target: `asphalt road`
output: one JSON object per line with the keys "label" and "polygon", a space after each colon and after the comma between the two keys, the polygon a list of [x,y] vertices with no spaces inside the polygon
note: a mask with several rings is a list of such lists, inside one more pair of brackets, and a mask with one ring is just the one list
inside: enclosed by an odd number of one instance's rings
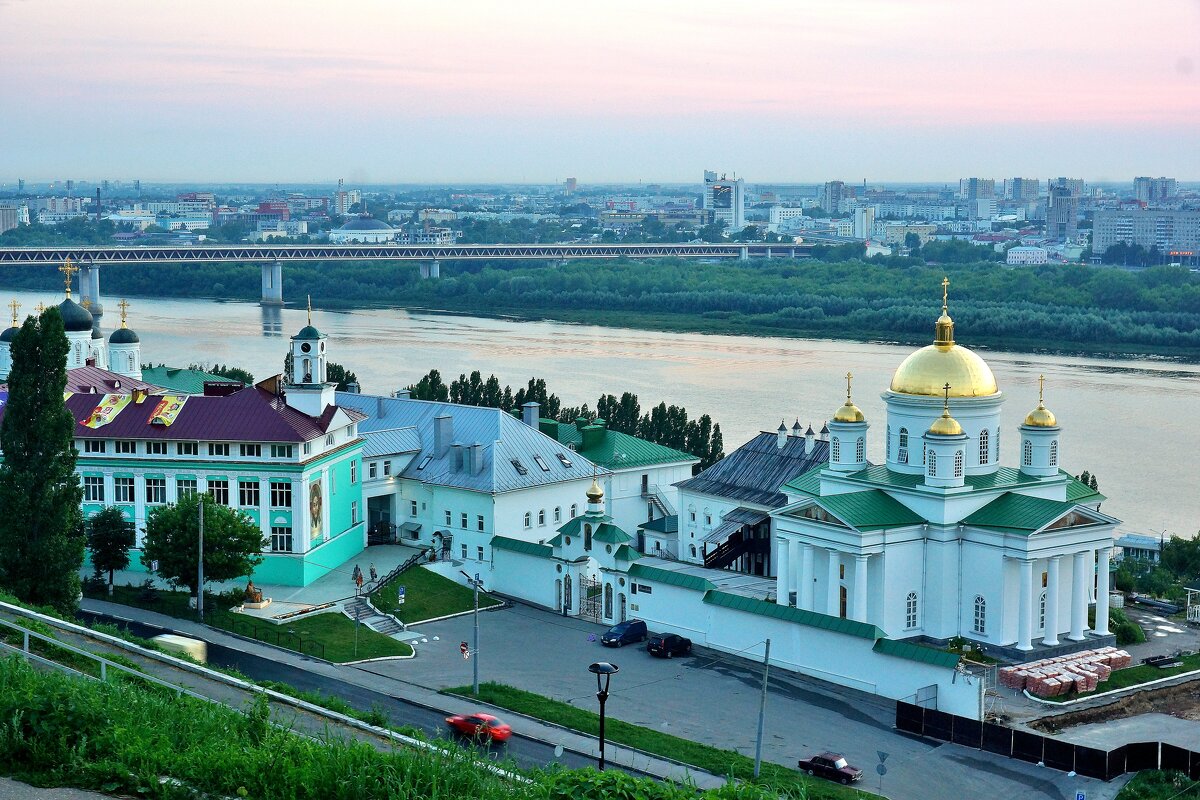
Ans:
{"label": "asphalt road", "polygon": [[[376,708],[382,710],[394,726],[408,725],[433,736],[448,735],[444,713],[411,703],[389,695],[312,673],[282,663],[210,643],[208,647],[208,661],[216,665],[234,669],[255,680],[285,683],[299,690],[317,692],[337,697],[360,711],[368,712]],[[507,743],[492,745],[489,749],[490,756],[501,761],[510,759],[520,767],[529,768],[544,767],[555,762],[572,768],[595,765],[594,759],[569,751],[564,751],[561,757],[555,755],[555,747],[515,733]],[[138,636],[149,638],[168,631],[162,628],[133,621],[119,620],[81,611],[80,617],[115,624]],[[631,774],[643,776],[636,771],[625,770]]]}

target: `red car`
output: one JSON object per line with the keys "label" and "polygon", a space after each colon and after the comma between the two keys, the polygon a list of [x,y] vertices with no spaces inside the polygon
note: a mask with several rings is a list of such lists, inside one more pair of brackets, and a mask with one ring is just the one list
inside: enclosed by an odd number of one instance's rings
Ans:
{"label": "red car", "polygon": [[845,758],[839,754],[828,752],[824,752],[807,759],[800,759],[797,766],[809,775],[814,775],[845,784],[860,780],[863,775],[863,770],[848,764]]}
{"label": "red car", "polygon": [[446,723],[456,733],[463,736],[497,742],[503,742],[509,739],[512,733],[510,726],[492,715],[484,713],[475,713],[468,715],[455,715],[446,718]]}

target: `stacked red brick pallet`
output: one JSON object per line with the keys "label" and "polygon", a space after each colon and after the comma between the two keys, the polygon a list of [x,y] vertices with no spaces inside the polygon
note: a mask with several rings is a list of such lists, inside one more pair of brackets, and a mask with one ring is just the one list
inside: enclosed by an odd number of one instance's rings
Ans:
{"label": "stacked red brick pallet", "polygon": [[1001,685],[1018,690],[1024,689],[1037,696],[1050,697],[1065,695],[1074,691],[1079,693],[1095,691],[1098,685],[1108,679],[1114,669],[1119,669],[1129,666],[1132,658],[1127,652],[1110,646],[1003,668],[999,670],[999,681]]}

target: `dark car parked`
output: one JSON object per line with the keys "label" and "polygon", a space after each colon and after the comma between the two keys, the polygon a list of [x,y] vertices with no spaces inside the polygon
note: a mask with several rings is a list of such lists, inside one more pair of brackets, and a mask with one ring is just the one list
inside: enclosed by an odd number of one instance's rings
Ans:
{"label": "dark car parked", "polygon": [[845,784],[860,780],[863,775],[863,770],[848,764],[845,758],[839,754],[828,752],[824,752],[807,759],[800,759],[797,767],[810,775],[814,775]]}
{"label": "dark car parked", "polygon": [[649,638],[646,648],[650,654],[661,657],[670,658],[679,655],[685,656],[691,654],[692,642],[688,638],[672,634],[656,635]]}
{"label": "dark car parked", "polygon": [[629,643],[646,641],[648,637],[648,630],[645,622],[641,620],[631,619],[614,626],[601,636],[601,643],[606,646],[615,647],[621,647]]}

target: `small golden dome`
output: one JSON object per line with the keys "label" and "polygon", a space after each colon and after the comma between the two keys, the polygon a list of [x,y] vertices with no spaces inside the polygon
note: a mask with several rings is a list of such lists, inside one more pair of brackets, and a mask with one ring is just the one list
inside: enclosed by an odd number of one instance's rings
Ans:
{"label": "small golden dome", "polygon": [[1057,423],[1055,415],[1045,407],[1043,398],[1044,380],[1044,375],[1039,377],[1039,403],[1037,407],[1027,415],[1024,421],[1024,426],[1035,427],[1057,427]]}
{"label": "small golden dome", "polygon": [[942,395],[945,383],[952,385],[951,397],[974,397],[995,395],[998,389],[994,375],[983,359],[970,350],[954,343],[954,323],[948,313],[947,300],[948,279],[943,279],[943,312],[936,322],[934,343],[911,354],[903,361],[894,374],[890,387],[891,391],[911,395],[933,396]]}
{"label": "small golden dome", "polygon": [[594,504],[600,503],[603,499],[604,493],[595,476],[594,475],[592,483],[586,492],[586,495],[589,503]]}
{"label": "small golden dome", "polygon": [[950,415],[948,410],[944,410],[943,415],[936,420],[934,422],[929,429],[930,434],[945,436],[955,436],[963,434],[963,430],[959,423]]}
{"label": "small golden dome", "polygon": [[838,409],[833,418],[833,422],[846,423],[860,423],[865,421],[865,417],[859,408],[852,402],[851,395],[851,391],[852,373],[847,373],[845,377],[847,382],[847,394],[845,403]]}

